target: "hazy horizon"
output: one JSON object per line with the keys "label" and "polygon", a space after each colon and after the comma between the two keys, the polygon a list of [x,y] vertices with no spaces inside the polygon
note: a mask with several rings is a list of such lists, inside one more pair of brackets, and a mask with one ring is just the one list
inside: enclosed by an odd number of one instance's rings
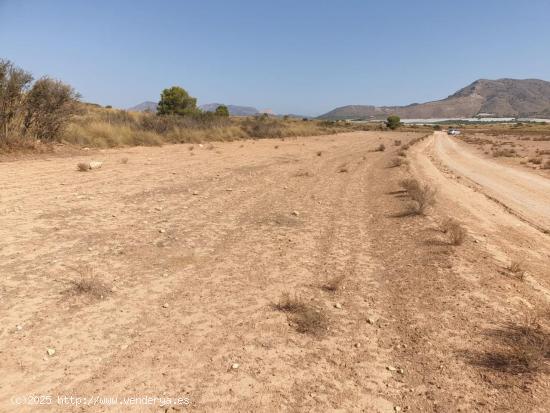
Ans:
{"label": "hazy horizon", "polygon": [[[463,2],[444,5],[437,1],[395,2],[391,8],[377,2],[280,2],[269,4],[247,1],[236,4],[218,1],[203,3],[166,1],[160,4],[138,1],[80,3],[67,1],[48,2],[0,0],[0,40],[3,46],[0,56],[11,60],[37,77],[49,75],[71,84],[81,93],[85,101],[125,108],[147,101],[157,101],[161,90],[172,85],[182,86],[202,104],[217,102],[312,116],[319,115],[339,106],[367,104],[394,106],[441,99],[479,78],[529,78],[550,79],[550,58],[543,54],[550,32],[545,20],[550,13],[550,5],[542,1],[531,1],[528,8],[520,8],[512,1]],[[520,25],[522,30],[503,30]]]}

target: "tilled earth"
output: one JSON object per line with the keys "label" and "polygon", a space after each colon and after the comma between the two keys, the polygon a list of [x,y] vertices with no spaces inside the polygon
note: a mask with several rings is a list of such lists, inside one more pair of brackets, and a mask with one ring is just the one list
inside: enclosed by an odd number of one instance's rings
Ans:
{"label": "tilled earth", "polygon": [[[490,411],[545,412],[550,401],[546,354],[528,366],[511,352],[517,349],[515,332],[536,315],[544,324],[550,286],[548,237],[460,180],[442,166],[433,150],[433,135],[409,149],[410,166],[389,167],[399,148],[393,141],[409,142],[422,134],[359,132],[319,137],[111,150],[81,156],[0,163],[0,319],[0,411],[280,411],[449,412]],[[424,216],[402,216],[409,201],[397,183],[412,174],[438,188],[437,204]],[[303,331],[292,315],[277,308],[286,294],[327,321],[314,331]],[[469,232],[463,245],[450,246],[438,225],[447,215],[459,219]],[[123,405],[123,397],[188,398],[188,406]],[[519,255],[527,273],[521,280],[505,267]],[[103,160],[102,169],[77,173],[77,162]],[[39,406],[20,402],[30,395],[53,397]],[[91,405],[60,402],[58,396],[84,397]],[[119,397],[115,406],[100,402],[105,397]],[[372,151],[382,142],[386,151]],[[337,288],[327,288],[335,279]]]}

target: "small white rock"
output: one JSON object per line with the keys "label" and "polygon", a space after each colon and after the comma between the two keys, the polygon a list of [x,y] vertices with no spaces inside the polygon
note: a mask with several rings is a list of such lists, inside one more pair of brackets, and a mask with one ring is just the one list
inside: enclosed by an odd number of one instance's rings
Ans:
{"label": "small white rock", "polygon": [[53,348],[47,348],[47,353],[49,356],[53,356],[56,352],[57,351]]}
{"label": "small white rock", "polygon": [[164,308],[168,308],[169,306],[169,304],[167,303],[165,303],[161,306]]}
{"label": "small white rock", "polygon": [[342,305],[340,303],[336,303],[334,306],[335,308],[340,309],[342,308]]}
{"label": "small white rock", "polygon": [[232,369],[238,369],[240,366],[240,364],[238,363],[233,363],[231,366]]}

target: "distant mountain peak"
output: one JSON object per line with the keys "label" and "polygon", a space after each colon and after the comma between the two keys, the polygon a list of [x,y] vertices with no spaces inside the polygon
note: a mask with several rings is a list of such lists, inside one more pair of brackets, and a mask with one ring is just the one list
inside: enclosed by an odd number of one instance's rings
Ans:
{"label": "distant mountain peak", "polygon": [[156,113],[157,109],[157,102],[147,101],[146,101],[127,109],[128,111],[139,112],[152,112]]}

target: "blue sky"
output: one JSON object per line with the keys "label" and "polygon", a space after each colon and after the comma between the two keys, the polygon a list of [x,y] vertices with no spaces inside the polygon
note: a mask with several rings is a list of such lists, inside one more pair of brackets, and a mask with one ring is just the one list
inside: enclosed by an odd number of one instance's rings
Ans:
{"label": "blue sky", "polygon": [[0,0],[0,57],[9,59],[39,77],[47,74],[72,84],[88,101],[125,108],[146,100],[158,100],[161,89],[174,85],[183,86],[202,103],[218,102],[254,106],[260,109],[272,108],[275,112],[316,115],[345,104],[369,104],[382,105],[405,104],[443,98],[478,78],[538,78],[550,80],[550,1],[473,0],[331,1],[224,1],[28,0]]}

